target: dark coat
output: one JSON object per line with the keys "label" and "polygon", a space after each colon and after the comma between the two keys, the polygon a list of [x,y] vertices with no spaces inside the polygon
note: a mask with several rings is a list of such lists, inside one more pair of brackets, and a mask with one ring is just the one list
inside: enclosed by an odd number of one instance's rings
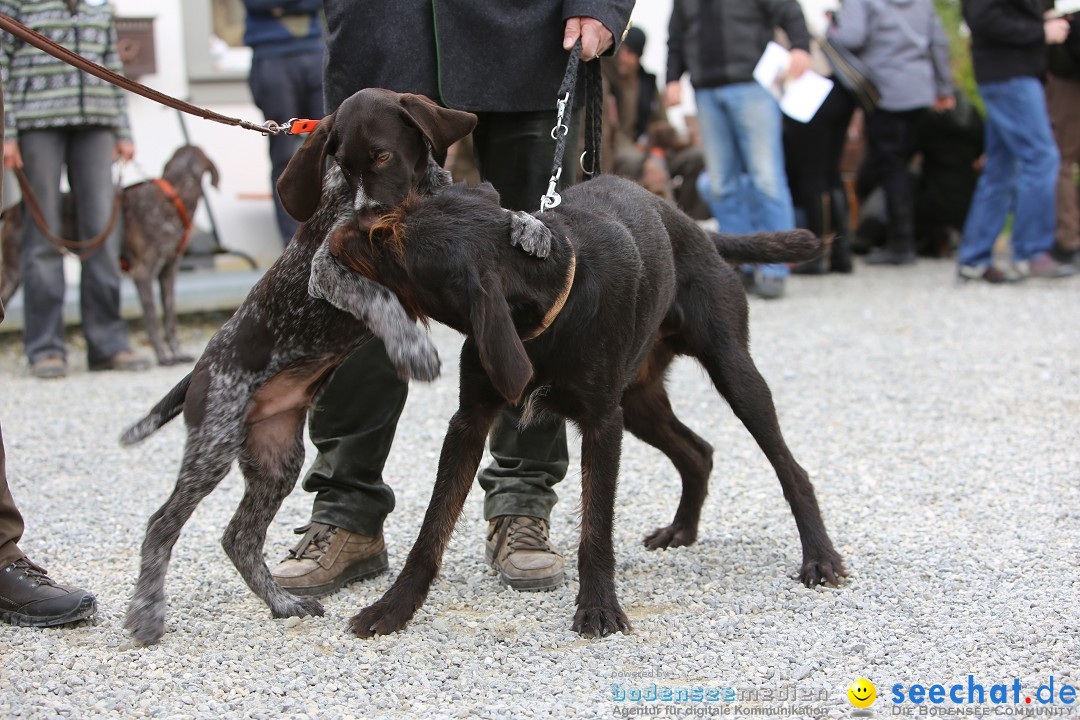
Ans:
{"label": "dark coat", "polygon": [[768,42],[774,39],[776,27],[783,28],[794,48],[809,51],[809,35],[802,9],[797,0],[675,0],[669,25],[667,83],[677,80],[687,71],[695,88],[720,86],[751,81],[753,71]]}
{"label": "dark coat", "polygon": [[1027,76],[1041,78],[1046,70],[1046,49],[1042,0],[962,0],[964,18],[971,31],[971,48],[975,79],[980,84],[1004,81],[1013,78]]}
{"label": "dark coat", "polygon": [[324,0],[328,33],[324,89],[327,112],[361,88],[376,87],[425,95],[451,108],[479,112],[521,112],[551,109],[565,70],[568,54],[561,48],[565,19],[577,16],[595,17],[611,31],[617,45],[628,22],[635,0],[385,0]]}

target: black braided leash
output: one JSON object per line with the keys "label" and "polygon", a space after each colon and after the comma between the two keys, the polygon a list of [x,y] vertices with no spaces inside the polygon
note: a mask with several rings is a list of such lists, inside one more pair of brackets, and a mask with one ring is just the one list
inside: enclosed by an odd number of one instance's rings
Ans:
{"label": "black braided leash", "polygon": [[562,170],[577,84],[580,75],[583,79],[586,101],[585,124],[585,151],[581,157],[581,169],[590,178],[600,173],[600,150],[602,131],[602,117],[603,99],[599,60],[585,63],[584,72],[580,72],[582,45],[580,38],[571,50],[564,77],[557,96],[557,119],[551,133],[556,142],[552,172],[547,193],[541,197],[540,212],[559,206],[561,198],[556,189]]}

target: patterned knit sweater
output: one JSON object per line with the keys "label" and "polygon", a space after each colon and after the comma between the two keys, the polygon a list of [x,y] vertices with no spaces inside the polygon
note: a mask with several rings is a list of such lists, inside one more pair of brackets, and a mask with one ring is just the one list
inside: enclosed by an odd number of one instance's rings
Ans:
{"label": "patterned knit sweater", "polygon": [[[5,98],[5,140],[16,139],[18,130],[27,130],[89,126],[115,128],[118,139],[131,139],[126,100],[122,90],[102,80],[76,69],[5,32],[0,32],[0,70]],[[101,0],[87,0],[70,5],[66,0],[0,0],[0,11],[63,46],[118,73],[123,69],[117,53],[112,4]]]}

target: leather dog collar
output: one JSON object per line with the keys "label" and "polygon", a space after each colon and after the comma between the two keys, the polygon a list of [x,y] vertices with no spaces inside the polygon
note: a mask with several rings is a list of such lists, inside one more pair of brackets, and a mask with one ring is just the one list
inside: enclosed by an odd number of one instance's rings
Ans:
{"label": "leather dog collar", "polygon": [[564,286],[560,293],[556,298],[552,306],[545,315],[538,327],[523,337],[522,341],[528,341],[534,339],[546,331],[556,318],[563,308],[571,290],[575,276],[576,268],[576,255],[569,238],[564,236],[570,253],[567,274]]}

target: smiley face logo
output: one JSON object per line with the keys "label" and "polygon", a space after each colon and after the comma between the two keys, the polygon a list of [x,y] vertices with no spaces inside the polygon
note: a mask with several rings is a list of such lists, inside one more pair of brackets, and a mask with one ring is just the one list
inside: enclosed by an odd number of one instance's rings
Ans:
{"label": "smiley face logo", "polygon": [[875,702],[876,698],[876,689],[874,685],[866,679],[860,678],[853,683],[848,689],[848,698],[852,705],[858,708],[867,708]]}

